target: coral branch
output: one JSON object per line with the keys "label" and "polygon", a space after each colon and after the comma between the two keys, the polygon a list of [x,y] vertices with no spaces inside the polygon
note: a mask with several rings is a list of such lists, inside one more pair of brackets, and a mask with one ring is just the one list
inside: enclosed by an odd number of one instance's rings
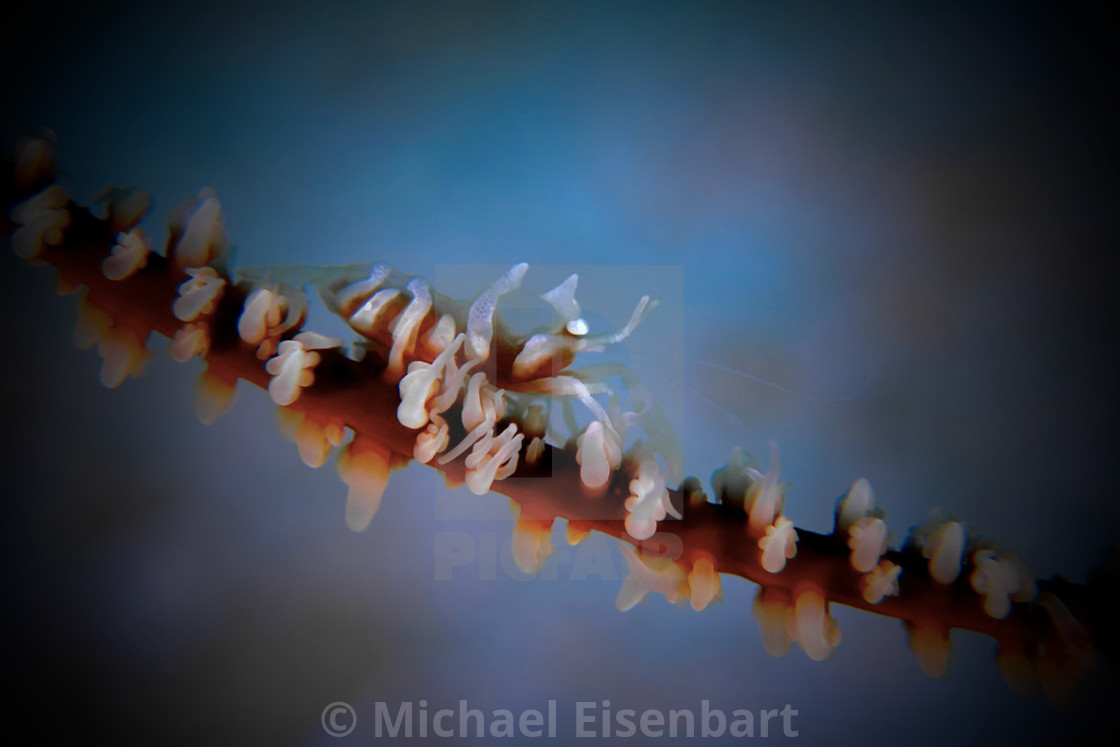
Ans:
{"label": "coral branch", "polygon": [[[578,351],[614,342],[628,334],[646,306],[645,298],[622,333],[586,338],[572,278],[545,298],[561,312],[562,329],[525,340],[511,339],[492,317],[500,295],[518,285],[528,266],[518,265],[460,313],[420,280],[394,283],[393,272],[380,264],[367,278],[330,279],[324,301],[366,337],[361,361],[347,356],[337,341],[302,329],[305,307],[291,287],[239,284],[219,267],[226,240],[216,197],[208,193],[177,214],[165,256],[121,247],[119,214],[102,219],[64,198],[49,166],[24,163],[36,154],[26,148],[4,167],[5,229],[22,256],[57,267],[63,287],[84,287],[82,335],[116,357],[107,385],[139,372],[150,331],[173,339],[176,359],[200,355],[207,364],[203,389],[207,419],[212,419],[238,378],[268,391],[288,415],[305,461],[317,467],[348,426],[354,433],[339,467],[351,493],[346,520],[355,530],[364,527],[375,512],[390,471],[417,457],[445,473],[448,484],[503,493],[520,507],[515,546],[519,565],[536,570],[548,555],[548,533],[555,518],[566,519],[572,542],[594,529],[638,547],[627,555],[635,569],[618,601],[627,608],[653,590],[701,608],[720,597],[719,574],[738,575],[762,587],[754,608],[768,649],[778,654],[796,639],[812,658],[825,658],[839,639],[827,605],[840,604],[904,621],[914,649],[930,673],[943,673],[952,628],[983,632],[1000,642],[1000,666],[1017,685],[1034,674],[1055,698],[1088,668],[1109,630],[1094,590],[1059,579],[1034,582],[1012,558],[968,546],[960,523],[946,521],[912,537],[901,550],[886,550],[886,531],[866,481],[858,481],[839,508],[834,534],[797,529],[782,515],[784,484],[778,482],[777,449],[768,473],[743,465],[738,451],[714,479],[713,499],[707,499],[695,477],[671,490],[672,457],[645,444],[622,454],[626,428],[646,415],[609,412],[595,400],[597,381],[571,372],[543,377],[554,358],[563,371]],[[550,444],[548,424],[497,387],[570,398],[586,404],[594,419],[584,432]],[[471,369],[492,357],[493,380]],[[436,460],[449,443],[460,445]]]}

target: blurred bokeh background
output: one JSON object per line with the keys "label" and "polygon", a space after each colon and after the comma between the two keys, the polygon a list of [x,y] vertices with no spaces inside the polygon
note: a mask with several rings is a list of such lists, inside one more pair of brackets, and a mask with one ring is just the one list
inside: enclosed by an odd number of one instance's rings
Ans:
{"label": "blurred bokeh background", "polygon": [[[21,2],[3,12],[3,143],[42,126],[54,130],[70,194],[85,203],[105,184],[137,184],[156,198],[147,229],[157,237],[170,208],[205,185],[218,191],[240,264],[386,262],[454,285],[453,265],[576,265],[584,276],[583,307],[617,326],[643,292],[667,299],[628,345],[630,361],[662,396],[684,446],[687,472],[707,478],[736,444],[764,457],[768,438],[781,443],[791,518],[818,532],[830,528],[833,501],[858,476],[870,478],[899,540],[939,505],[1019,554],[1037,574],[1083,580],[1117,538],[1116,213],[1115,16],[1090,7],[1058,9],[761,3],[89,3],[78,6]],[[845,639],[830,662],[765,655],[749,612],[754,585],[725,579],[723,603],[699,614],[656,599],[623,615],[612,606],[625,566],[612,542],[558,552],[540,579],[525,580],[511,569],[505,499],[447,490],[431,470],[413,465],[395,476],[372,528],[352,535],[341,519],[345,488],[329,468],[309,470],[277,432],[267,395],[244,387],[232,412],[208,429],[192,417],[196,364],[172,364],[161,342],[145,376],[110,392],[97,384],[98,357],[69,345],[75,301],[53,296],[51,274],[4,253],[0,278],[5,325],[2,577],[9,729],[147,743],[328,744],[319,716],[330,701],[351,702],[360,716],[351,743],[371,740],[374,701],[521,710],[560,701],[560,742],[572,737],[575,701],[609,699],[615,708],[796,708],[803,744],[1037,743],[1082,735],[1108,718],[1109,681],[1094,682],[1084,706],[1067,714],[1014,694],[1001,682],[990,639],[958,633],[952,673],[938,682],[923,675],[896,621],[836,608]],[[437,579],[436,546],[453,539],[476,551],[476,561]],[[528,277],[542,291],[564,276],[544,267]]]}

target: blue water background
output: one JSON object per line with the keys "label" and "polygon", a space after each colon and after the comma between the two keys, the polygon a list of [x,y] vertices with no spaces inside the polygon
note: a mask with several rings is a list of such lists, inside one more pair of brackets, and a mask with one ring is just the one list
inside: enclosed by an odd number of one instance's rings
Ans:
{"label": "blue water background", "polygon": [[[857,476],[871,478],[898,540],[938,505],[1017,552],[1037,574],[1083,580],[1115,537],[1115,278],[1105,260],[1115,244],[1115,156],[1099,78],[1109,33],[1088,13],[728,3],[171,4],[17,7],[7,28],[5,142],[32,127],[52,127],[70,194],[86,202],[105,184],[136,184],[156,196],[148,230],[157,237],[172,206],[206,185],[217,190],[240,264],[389,262],[461,297],[481,287],[450,267],[533,263],[526,285],[540,293],[577,268],[583,305],[602,326],[620,326],[642,293],[664,300],[621,352],[657,392],[682,440],[687,473],[708,477],[736,443],[765,459],[770,438],[781,445],[789,514],[800,527],[828,530],[833,502]],[[559,552],[539,580],[518,578],[503,551],[511,531],[503,498],[447,490],[431,470],[415,465],[395,475],[372,528],[355,536],[342,523],[345,488],[329,467],[310,471],[276,432],[269,398],[243,384],[233,411],[209,429],[192,418],[195,363],[176,365],[160,350],[144,377],[110,392],[97,385],[98,357],[69,346],[74,301],[53,297],[49,272],[3,257],[6,331],[4,583],[17,703],[49,730],[115,734],[121,741],[335,744],[319,727],[323,706],[342,699],[360,713],[351,742],[371,739],[374,701],[521,710],[560,701],[562,742],[571,736],[573,703],[609,699],[615,708],[797,708],[801,744],[1012,744],[1078,734],[1100,716],[1094,704],[1070,715],[1013,694],[1000,680],[990,639],[957,633],[953,671],[939,682],[922,674],[897,621],[835,608],[845,638],[830,662],[765,655],[750,612],[753,584],[725,578],[723,603],[699,614],[656,599],[625,614],[613,608],[624,565],[613,543]],[[438,580],[437,547],[449,537],[474,543],[477,560]]]}

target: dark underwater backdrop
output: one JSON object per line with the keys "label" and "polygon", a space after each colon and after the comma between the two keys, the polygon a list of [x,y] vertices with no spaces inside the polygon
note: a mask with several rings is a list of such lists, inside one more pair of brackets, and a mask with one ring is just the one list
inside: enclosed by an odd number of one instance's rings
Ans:
{"label": "dark underwater backdrop", "polygon": [[[42,126],[54,130],[70,195],[86,203],[106,184],[136,184],[156,198],[147,230],[158,238],[171,207],[206,185],[217,190],[240,264],[389,262],[452,295],[472,296],[502,265],[530,261],[529,289],[541,292],[565,277],[558,264],[581,272],[581,303],[603,327],[620,325],[644,292],[664,300],[621,352],[659,394],[684,446],[687,472],[708,478],[737,444],[764,458],[769,438],[781,444],[788,513],[799,527],[830,529],[833,501],[859,476],[870,478],[898,541],[938,505],[1017,552],[1038,576],[1084,580],[1117,539],[1117,287],[1116,17],[1104,9],[775,3],[89,3],[79,6],[21,2],[3,12],[3,143]],[[559,743],[572,739],[574,703],[610,699],[613,708],[795,708],[801,744],[1039,744],[1109,726],[1114,681],[1091,682],[1086,703],[1069,714],[1014,694],[1000,679],[990,638],[956,633],[954,667],[944,681],[924,676],[896,621],[835,607],[844,640],[829,662],[765,655],[750,610],[754,584],[724,578],[724,602],[698,614],[657,599],[624,614],[612,605],[625,567],[613,541],[559,549],[540,579],[523,579],[509,560],[506,499],[447,490],[435,472],[416,465],[394,475],[379,514],[366,534],[350,534],[343,521],[344,486],[329,467],[310,471],[277,432],[269,397],[242,384],[235,408],[211,428],[192,417],[197,363],[173,364],[162,341],[144,376],[110,392],[97,383],[98,357],[69,344],[75,301],[53,296],[51,272],[28,267],[8,252],[0,259],[4,326],[2,581],[8,730],[130,743],[335,744],[319,723],[328,702],[350,702],[360,718],[349,743],[372,741],[374,702],[521,710],[559,701]],[[449,541],[471,547],[477,558],[443,580],[436,562]]]}

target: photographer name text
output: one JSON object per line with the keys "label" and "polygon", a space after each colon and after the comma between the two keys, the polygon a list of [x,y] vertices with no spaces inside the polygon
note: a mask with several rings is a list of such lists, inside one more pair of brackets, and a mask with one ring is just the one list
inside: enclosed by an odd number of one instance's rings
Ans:
{"label": "photographer name text", "polygon": [[[455,707],[434,708],[425,700],[391,703],[378,701],[373,704],[373,733],[376,738],[556,738],[559,732],[581,738],[645,737],[650,738],[739,738],[798,737],[794,721],[799,712],[787,703],[783,708],[722,710],[706,699],[691,707],[638,709],[612,706],[611,700],[577,701],[568,708],[560,709],[556,699],[548,700],[543,709],[532,708],[516,711],[502,708],[484,711],[461,699]],[[346,704],[329,705],[323,714],[323,727],[328,733],[338,736],[350,733],[357,724],[358,713]]]}

